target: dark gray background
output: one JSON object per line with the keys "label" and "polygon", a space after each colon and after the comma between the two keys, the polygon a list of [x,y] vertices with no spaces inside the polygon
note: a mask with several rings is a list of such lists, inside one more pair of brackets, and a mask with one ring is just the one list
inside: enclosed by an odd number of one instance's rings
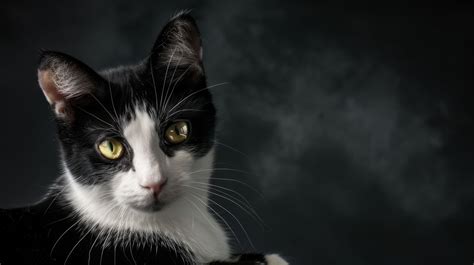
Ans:
{"label": "dark gray background", "polygon": [[[341,1],[322,4],[300,1],[167,1],[62,1],[26,1],[3,1],[0,11],[0,77],[2,126],[0,131],[1,151],[0,207],[14,207],[38,201],[59,173],[56,141],[51,113],[36,82],[36,62],[40,48],[58,50],[71,54],[97,69],[135,62],[146,56],[157,34],[167,19],[178,9],[192,8],[203,35],[205,63],[210,85],[222,82],[231,83],[213,89],[219,112],[219,142],[239,150],[238,152],[219,144],[217,166],[238,169],[249,173],[219,171],[216,177],[238,179],[261,191],[263,198],[244,185],[228,181],[213,182],[243,193],[264,219],[264,228],[233,204],[214,197],[240,219],[258,250],[283,253],[293,264],[472,264],[474,260],[474,174],[473,66],[473,12],[471,3],[459,1],[449,6],[425,7],[403,6],[398,0],[384,6],[364,5],[353,6]],[[243,231],[227,212],[220,210],[239,236],[238,251],[253,251]]]}

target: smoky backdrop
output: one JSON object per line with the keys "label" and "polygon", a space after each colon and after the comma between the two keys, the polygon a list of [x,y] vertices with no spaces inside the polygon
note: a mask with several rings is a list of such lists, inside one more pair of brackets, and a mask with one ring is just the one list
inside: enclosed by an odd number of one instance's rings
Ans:
{"label": "smoky backdrop", "polygon": [[[263,224],[251,217],[252,211],[216,195],[211,206],[225,219],[238,239],[232,241],[237,251],[264,251],[281,253],[293,264],[470,264],[474,261],[474,135],[473,74],[474,21],[471,1],[455,1],[448,5],[431,7],[390,1],[383,6],[337,1],[316,3],[309,1],[155,1],[101,1],[85,0],[61,1],[10,1],[2,1],[0,12],[0,82],[1,98],[0,207],[15,207],[33,203],[40,199],[60,172],[53,120],[48,106],[36,81],[36,65],[40,49],[58,50],[72,55],[98,70],[106,67],[137,62],[147,55],[156,36],[168,18],[178,10],[191,9],[201,29],[204,48],[204,61],[210,85],[225,82],[230,84],[213,88],[219,119],[217,146],[216,179],[211,183],[235,190],[244,196],[263,220]],[[235,203],[240,196],[233,194]]]}

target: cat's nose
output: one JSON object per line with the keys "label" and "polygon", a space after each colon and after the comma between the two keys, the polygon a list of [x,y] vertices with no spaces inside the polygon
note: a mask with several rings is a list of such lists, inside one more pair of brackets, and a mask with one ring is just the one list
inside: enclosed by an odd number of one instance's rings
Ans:
{"label": "cat's nose", "polygon": [[153,192],[155,196],[158,196],[160,192],[161,192],[163,188],[166,184],[167,183],[167,179],[165,179],[158,182],[154,182],[146,183],[142,185],[141,183],[140,185],[141,187],[149,190]]}

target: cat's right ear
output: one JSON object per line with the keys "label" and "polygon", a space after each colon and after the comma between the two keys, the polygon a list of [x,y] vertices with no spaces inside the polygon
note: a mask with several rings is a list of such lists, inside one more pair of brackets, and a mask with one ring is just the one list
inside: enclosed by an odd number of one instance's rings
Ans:
{"label": "cat's right ear", "polygon": [[58,52],[46,51],[41,54],[38,69],[38,82],[47,100],[51,106],[56,116],[61,119],[73,119],[73,111],[72,107],[75,102],[79,102],[84,95],[91,94],[102,78],[96,72],[86,65],[78,60],[68,55]]}
{"label": "cat's right ear", "polygon": [[155,42],[150,59],[155,68],[184,67],[184,68],[189,67],[191,72],[200,76],[204,73],[202,61],[202,43],[199,30],[195,21],[188,11],[183,11],[172,17],[168,23],[164,27]]}

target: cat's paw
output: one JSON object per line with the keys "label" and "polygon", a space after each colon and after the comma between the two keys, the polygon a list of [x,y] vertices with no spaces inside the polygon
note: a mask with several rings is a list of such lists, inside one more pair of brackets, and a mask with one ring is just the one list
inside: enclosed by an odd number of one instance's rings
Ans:
{"label": "cat's paw", "polygon": [[289,263],[282,258],[282,257],[277,254],[268,254],[270,255],[265,255],[265,259],[268,265],[289,265]]}

